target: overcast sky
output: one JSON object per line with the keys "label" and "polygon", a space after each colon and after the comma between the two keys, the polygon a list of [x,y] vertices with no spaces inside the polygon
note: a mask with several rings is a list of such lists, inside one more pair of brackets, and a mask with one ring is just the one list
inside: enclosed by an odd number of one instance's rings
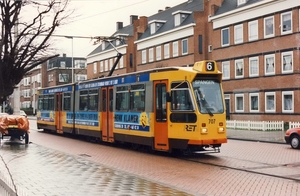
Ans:
{"label": "overcast sky", "polygon": [[[97,36],[111,36],[116,30],[116,22],[123,22],[123,26],[126,26],[130,24],[130,15],[146,16],[150,16],[158,12],[159,9],[165,9],[166,6],[172,7],[187,1],[188,0],[71,0],[71,4],[69,5],[69,9],[75,9],[73,21],[75,22],[70,22],[69,24],[62,26],[54,34],[70,36],[86,36],[90,37]],[[85,57],[96,47],[90,39],[84,39],[74,38],[73,43],[73,57]],[[55,46],[59,54],[65,53],[71,57],[72,55],[72,40],[64,38],[57,38]]]}

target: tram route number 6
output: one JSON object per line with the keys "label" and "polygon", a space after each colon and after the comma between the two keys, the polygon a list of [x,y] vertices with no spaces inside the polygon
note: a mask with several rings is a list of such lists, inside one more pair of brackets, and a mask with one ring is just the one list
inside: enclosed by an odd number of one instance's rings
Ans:
{"label": "tram route number 6", "polygon": [[209,71],[214,71],[215,70],[215,66],[213,62],[207,62],[206,66],[206,70]]}

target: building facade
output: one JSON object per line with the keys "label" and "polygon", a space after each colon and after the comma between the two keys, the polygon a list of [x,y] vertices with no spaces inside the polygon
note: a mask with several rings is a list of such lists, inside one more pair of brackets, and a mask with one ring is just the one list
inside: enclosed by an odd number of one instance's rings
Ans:
{"label": "building facade", "polygon": [[51,59],[45,63],[41,65],[39,65],[28,73],[22,80],[19,85],[20,87],[20,104],[21,102],[20,108],[26,110],[30,108],[34,114],[38,105],[37,101],[37,91],[38,89],[52,86],[56,86],[66,84],[72,82],[72,77],[74,82],[77,82],[88,79],[87,78],[86,59],[79,57],[67,57],[64,53],[62,56]]}
{"label": "building facade", "polygon": [[269,120],[276,121],[299,121],[300,108],[298,106],[300,103],[300,96],[299,81],[300,58],[299,54],[300,44],[300,1],[288,0],[224,0],[222,4],[217,10],[215,14],[210,17],[210,21],[213,25],[212,54],[212,58],[216,60],[223,72],[223,86],[226,98],[227,110],[230,114],[230,119],[239,120],[252,120],[265,121]]}

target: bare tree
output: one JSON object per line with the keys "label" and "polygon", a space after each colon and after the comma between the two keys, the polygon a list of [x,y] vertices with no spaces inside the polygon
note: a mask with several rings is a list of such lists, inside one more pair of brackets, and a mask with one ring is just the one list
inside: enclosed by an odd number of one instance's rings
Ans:
{"label": "bare tree", "polygon": [[[56,56],[51,48],[50,39],[54,32],[71,14],[65,11],[70,0],[1,0],[0,3],[1,14],[0,19],[1,23],[0,46],[0,103],[13,93],[15,87],[30,70]],[[22,10],[27,11],[27,13],[23,13]],[[33,15],[31,17],[27,15]]]}

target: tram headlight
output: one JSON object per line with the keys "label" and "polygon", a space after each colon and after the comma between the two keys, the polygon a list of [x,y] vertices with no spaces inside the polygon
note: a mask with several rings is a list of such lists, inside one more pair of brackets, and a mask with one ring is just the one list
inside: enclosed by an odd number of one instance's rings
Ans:
{"label": "tram headlight", "polygon": [[202,128],[201,133],[203,134],[207,134],[208,133],[208,129],[206,128]]}
{"label": "tram headlight", "polygon": [[218,132],[221,133],[225,132],[224,131],[224,127],[219,127],[219,128]]}

